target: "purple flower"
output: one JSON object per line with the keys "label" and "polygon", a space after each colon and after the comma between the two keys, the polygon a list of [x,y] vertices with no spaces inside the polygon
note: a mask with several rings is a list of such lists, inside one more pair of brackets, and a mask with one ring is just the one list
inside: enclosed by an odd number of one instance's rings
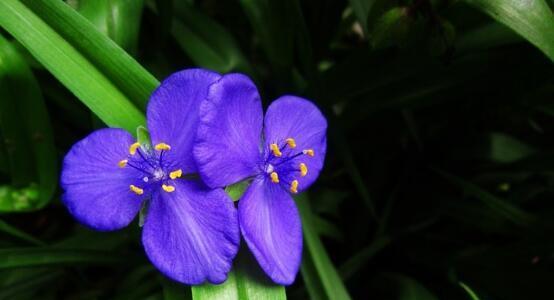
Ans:
{"label": "purple flower", "polygon": [[276,283],[287,285],[293,283],[301,261],[302,243],[301,222],[298,211],[290,194],[295,194],[306,189],[316,180],[323,165],[326,148],[326,120],[316,106],[308,100],[293,96],[282,96],[270,105],[264,118],[259,94],[255,86],[249,78],[240,74],[230,74],[224,76],[210,87],[207,98],[202,103],[200,109],[200,123],[194,148],[194,154],[200,175],[209,187],[223,187],[247,179],[253,180],[240,200],[238,208],[239,222],[242,233],[250,249],[265,272]]}
{"label": "purple flower", "polygon": [[230,199],[222,189],[210,189],[198,180],[186,175],[197,172],[192,152],[198,121],[199,102],[206,97],[209,85],[223,77],[215,73],[199,69],[192,69],[175,73],[165,80],[152,94],[147,110],[147,123],[154,147],[140,146],[127,131],[120,129],[102,129],[94,132],[73,146],[65,158],[61,178],[61,184],[64,190],[63,201],[73,216],[83,224],[94,229],[103,231],[116,230],[127,226],[136,216],[144,202],[148,201],[148,209],[141,239],[147,256],[162,273],[173,279],[186,284],[199,284],[205,281],[220,283],[225,280],[237,252],[240,239],[236,209]]}

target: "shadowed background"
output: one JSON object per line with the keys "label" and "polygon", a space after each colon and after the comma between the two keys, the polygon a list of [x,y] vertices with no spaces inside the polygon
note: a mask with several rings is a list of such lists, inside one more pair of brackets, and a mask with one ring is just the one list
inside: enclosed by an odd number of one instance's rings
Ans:
{"label": "shadowed background", "polygon": [[[403,300],[468,299],[552,299],[554,275],[554,134],[554,21],[552,0],[282,0],[198,1],[144,0],[3,0],[0,4],[0,299],[139,299],[399,299]],[[153,88],[170,73],[189,67],[203,67],[223,73],[245,72],[257,83],[265,106],[282,94],[295,94],[313,100],[329,119],[328,152],[321,176],[310,190],[296,198],[304,225],[304,259],[295,284],[285,289],[269,284],[246,249],[242,249],[235,269],[227,285],[190,288],[170,282],[149,264],[141,248],[138,221],[122,231],[107,233],[94,232],[77,224],[60,202],[59,173],[63,156],[74,143],[101,126],[121,127],[133,132],[144,120],[144,107]]]}

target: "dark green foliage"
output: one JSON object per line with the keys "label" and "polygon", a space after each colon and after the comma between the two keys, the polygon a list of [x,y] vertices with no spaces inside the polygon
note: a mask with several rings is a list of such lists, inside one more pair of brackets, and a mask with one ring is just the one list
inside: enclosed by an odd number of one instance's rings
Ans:
{"label": "dark green foliage", "polygon": [[[113,233],[93,232],[78,225],[61,204],[57,182],[61,160],[72,144],[101,125],[123,127],[133,132],[144,123],[143,111],[149,94],[166,75],[186,67],[204,67],[223,72],[244,72],[256,80],[266,104],[281,94],[297,94],[313,100],[329,118],[327,163],[316,185],[296,199],[303,218],[305,239],[303,264],[295,284],[285,289],[287,299],[552,299],[554,236],[554,21],[552,0],[285,0],[195,1],[67,0],[1,0],[0,5],[0,243],[0,299],[285,299],[284,288],[269,283],[243,247],[229,280],[221,286],[186,287],[167,280],[147,262],[140,244],[139,217],[129,228]],[[226,189],[236,199],[245,186],[235,185]],[[145,131],[139,128],[139,140],[149,141]]]}

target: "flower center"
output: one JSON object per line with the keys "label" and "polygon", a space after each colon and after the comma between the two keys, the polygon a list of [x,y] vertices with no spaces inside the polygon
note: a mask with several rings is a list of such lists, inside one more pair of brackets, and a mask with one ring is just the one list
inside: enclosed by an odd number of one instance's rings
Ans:
{"label": "flower center", "polygon": [[131,167],[141,172],[142,180],[130,185],[130,191],[138,195],[142,195],[146,191],[150,192],[161,184],[161,188],[166,192],[171,192],[175,191],[175,187],[172,183],[172,181],[182,176],[182,170],[180,169],[168,172],[170,166],[164,159],[164,152],[170,150],[171,148],[168,144],[162,143],[156,144],[153,149],[139,145],[141,144],[137,142],[129,146],[129,154],[126,159],[124,159],[118,162],[118,166],[121,168]]}
{"label": "flower center", "polygon": [[273,183],[286,185],[291,193],[297,193],[299,183],[297,179],[297,176],[303,177],[307,175],[308,171],[307,163],[299,162],[296,158],[303,156],[314,157],[315,153],[313,149],[305,149],[301,151],[296,150],[297,146],[295,138],[289,137],[280,142],[270,144],[266,152],[266,158],[263,163],[263,170],[265,174]]}

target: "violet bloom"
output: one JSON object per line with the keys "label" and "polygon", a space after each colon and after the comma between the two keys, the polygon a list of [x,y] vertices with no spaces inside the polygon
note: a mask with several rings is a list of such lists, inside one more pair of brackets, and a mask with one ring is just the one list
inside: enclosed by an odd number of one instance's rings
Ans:
{"label": "violet bloom", "polygon": [[116,230],[127,226],[138,213],[144,201],[149,201],[142,237],[142,241],[146,254],[155,266],[168,277],[186,284],[199,284],[205,281],[220,283],[225,280],[237,252],[240,239],[236,210],[231,200],[222,189],[210,189],[198,180],[186,175],[196,173],[197,169],[191,153],[198,123],[198,111],[201,100],[205,98],[209,85],[221,78],[219,74],[199,69],[192,69],[175,73],[165,80],[152,94],[147,110],[147,123],[154,147],[146,147],[138,144],[129,133],[121,129],[99,129],[75,144],[65,158],[61,178],[61,184],[64,190],[63,201],[73,216],[83,224],[94,229],[104,231]]}
{"label": "violet bloom", "polygon": [[200,174],[206,184],[212,188],[230,185],[246,179],[252,179],[251,183],[240,200],[238,207],[239,222],[243,237],[265,273],[276,283],[287,285],[293,283],[301,261],[302,245],[301,221],[295,204],[290,194],[296,194],[306,189],[316,180],[323,165],[326,148],[326,119],[312,102],[295,96],[282,96],[270,105],[264,118],[259,94],[255,86],[249,78],[240,74],[230,74],[224,76],[210,87],[208,96],[200,106],[200,123],[194,148],[194,154]]}

